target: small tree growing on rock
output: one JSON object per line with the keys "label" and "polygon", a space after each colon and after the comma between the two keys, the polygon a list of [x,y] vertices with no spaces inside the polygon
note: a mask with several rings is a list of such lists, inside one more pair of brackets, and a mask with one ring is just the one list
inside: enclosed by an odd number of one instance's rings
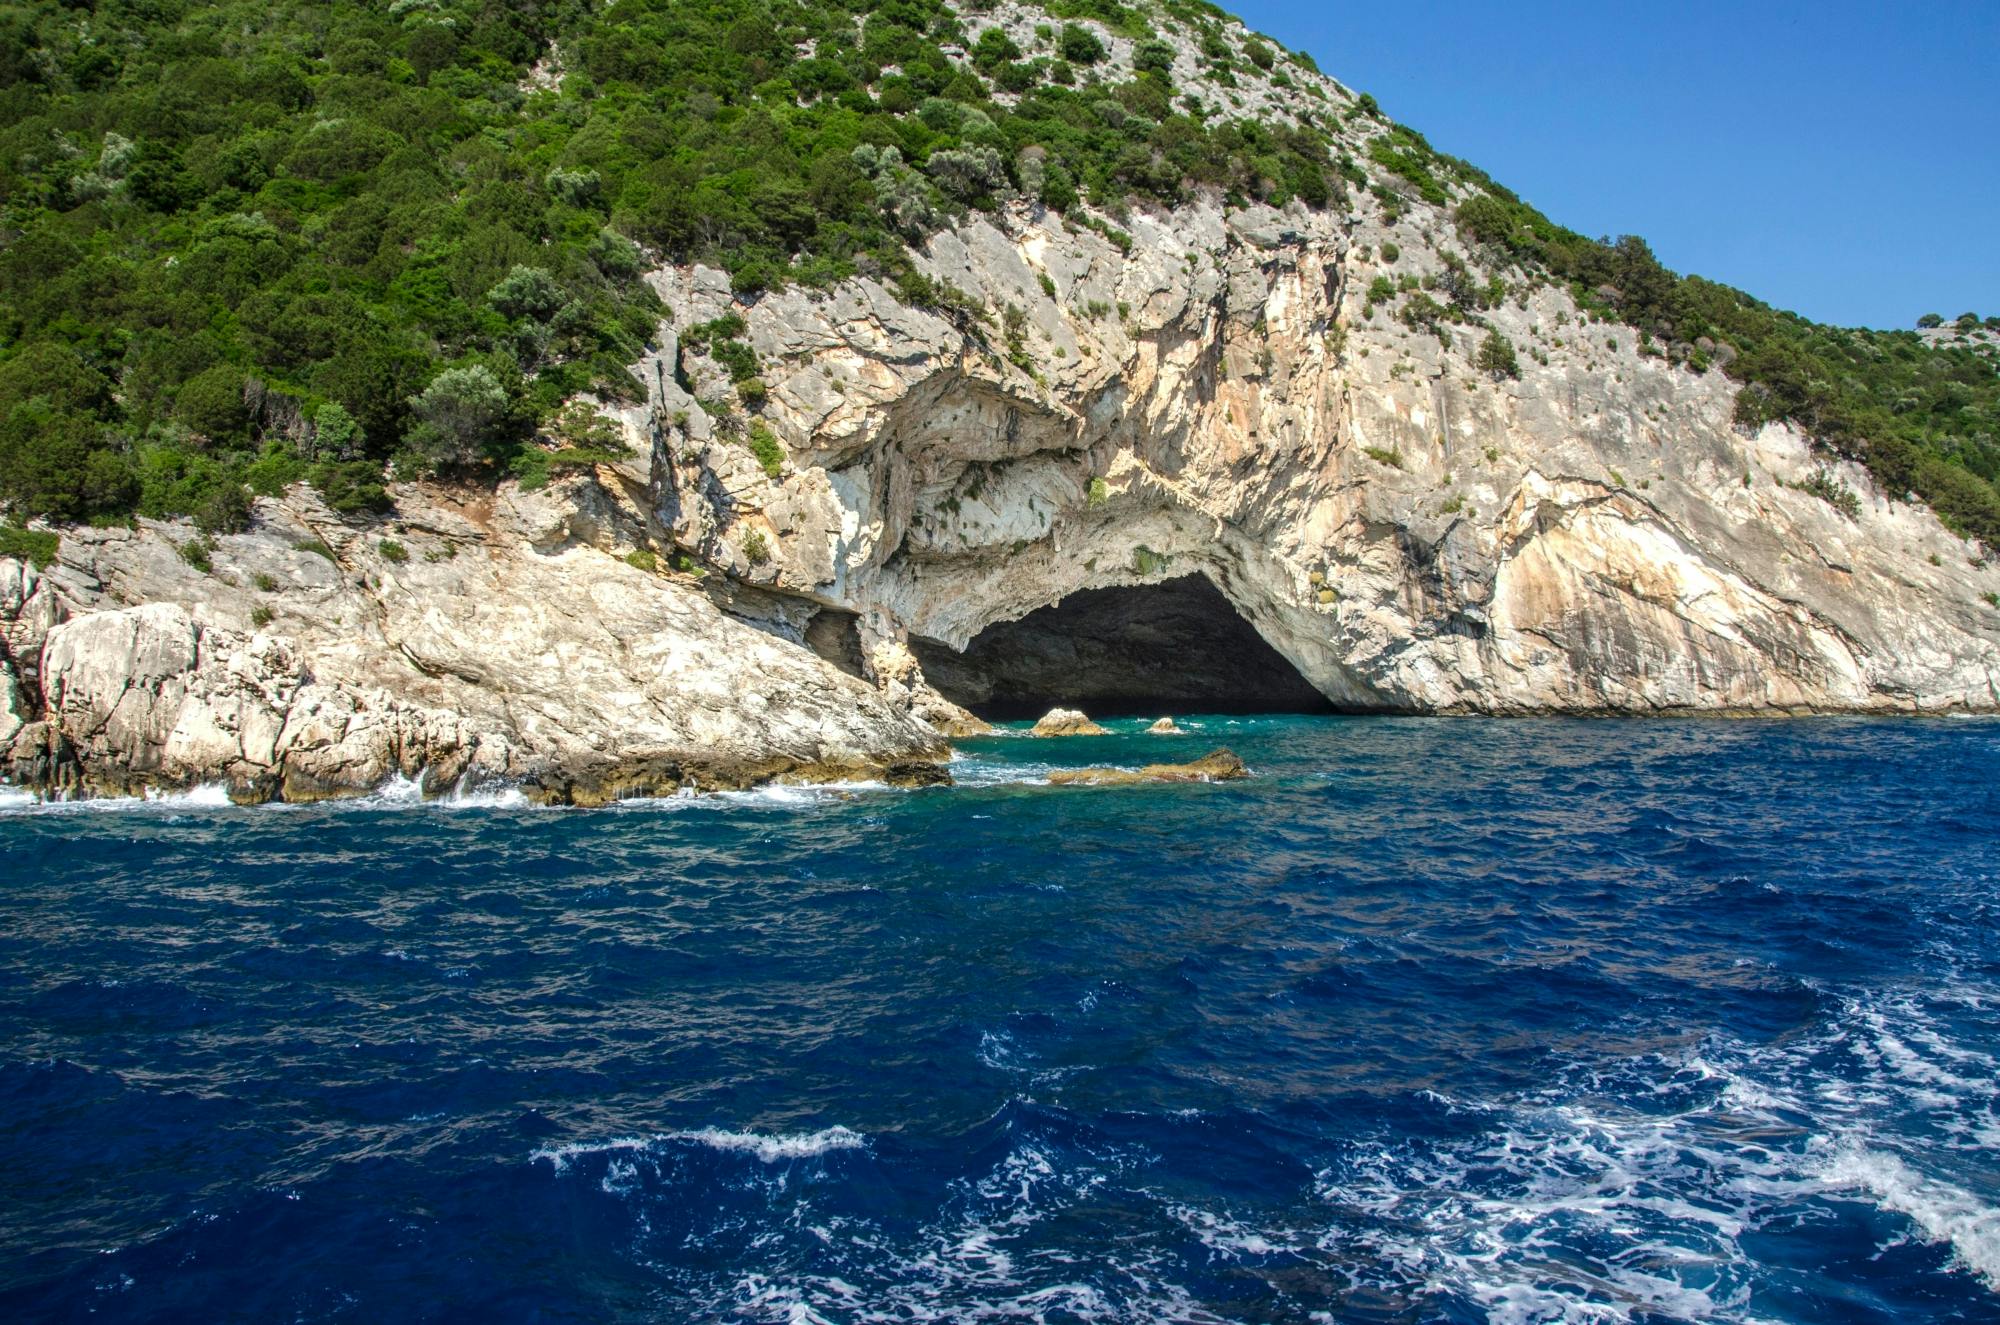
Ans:
{"label": "small tree growing on rock", "polygon": [[1103,59],[1106,53],[1104,45],[1090,28],[1076,23],[1066,23],[1061,32],[1058,49],[1064,59],[1074,64],[1093,65]]}
{"label": "small tree growing on rock", "polygon": [[419,422],[409,435],[409,442],[423,458],[438,466],[465,465],[479,458],[482,445],[489,440],[508,410],[508,398],[503,387],[488,368],[479,364],[442,371],[421,393],[408,401]]}
{"label": "small tree growing on rock", "polygon": [[1477,366],[1492,376],[1495,381],[1510,378],[1518,378],[1520,374],[1516,350],[1510,339],[1498,331],[1489,331],[1482,345],[1477,358]]}

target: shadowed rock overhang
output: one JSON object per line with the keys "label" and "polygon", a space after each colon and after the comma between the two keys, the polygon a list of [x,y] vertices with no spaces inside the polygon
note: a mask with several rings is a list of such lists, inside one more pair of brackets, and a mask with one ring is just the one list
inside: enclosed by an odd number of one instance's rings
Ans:
{"label": "shadowed rock overhang", "polygon": [[946,697],[987,719],[1035,716],[1056,705],[1080,707],[1095,715],[1185,712],[1326,712],[1332,705],[1269,644],[1206,577],[1196,574],[1157,584],[1081,590],[1014,621],[996,623],[978,634],[963,652],[917,637],[911,643],[928,680]]}

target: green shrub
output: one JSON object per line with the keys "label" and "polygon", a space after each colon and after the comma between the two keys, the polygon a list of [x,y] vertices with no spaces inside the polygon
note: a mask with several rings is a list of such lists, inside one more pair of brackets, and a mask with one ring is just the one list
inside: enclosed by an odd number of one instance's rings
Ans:
{"label": "green shrub", "polygon": [[784,449],[774,433],[761,422],[752,424],[748,432],[747,445],[769,479],[777,479],[781,475],[785,458]]}
{"label": "green shrub", "polygon": [[404,545],[394,539],[384,538],[378,541],[377,550],[380,556],[389,563],[399,565],[406,563],[409,559],[409,554]]}
{"label": "green shrub", "polygon": [[181,386],[174,401],[175,416],[196,434],[219,440],[231,440],[241,435],[248,425],[250,415],[244,400],[245,376],[241,369],[230,365],[222,365],[196,375]]}
{"label": "green shrub", "polygon": [[624,559],[626,563],[638,569],[651,573],[659,571],[659,560],[655,553],[646,549],[635,549],[627,554]]}
{"label": "green shrub", "polygon": [[1835,476],[1831,470],[1823,466],[1816,469],[1797,485],[1802,490],[1820,498],[1851,520],[1859,518],[1861,507],[1859,496],[1847,485]]}
{"label": "green shrub", "polygon": [[1519,378],[1520,372],[1515,347],[1509,338],[1497,331],[1489,331],[1482,344],[1476,360],[1477,366],[1497,381],[1510,378]]}
{"label": "green shrub", "polygon": [[313,466],[308,475],[309,480],[331,510],[341,514],[384,513],[394,504],[382,482],[382,467],[379,461],[359,460],[344,462],[328,462]]}
{"label": "green shrub", "polygon": [[211,573],[213,569],[210,544],[198,539],[190,539],[180,544],[178,550],[181,559],[187,564],[203,574]]}
{"label": "green shrub", "polygon": [[278,588],[278,582],[273,576],[264,572],[257,572],[253,577],[253,586],[262,592],[272,592]]}
{"label": "green shrub", "polygon": [[1388,467],[1399,469],[1403,467],[1403,456],[1399,450],[1371,446],[1363,448],[1365,454],[1378,463]]}
{"label": "green shrub", "polygon": [[743,537],[741,547],[746,558],[752,566],[767,564],[772,557],[767,540],[761,530],[753,528],[747,531]]}
{"label": "green shrub", "polygon": [[1136,46],[1133,53],[1133,66],[1136,72],[1153,73],[1164,77],[1171,76],[1174,62],[1174,48],[1168,43],[1156,39],[1143,42]]}
{"label": "green shrub", "polygon": [[1435,205],[1445,205],[1449,200],[1449,195],[1443,183],[1437,177],[1435,155],[1421,137],[1400,126],[1393,126],[1390,131],[1371,140],[1367,149],[1370,159],[1413,185],[1424,200]]}
{"label": "green shrub", "polygon": [[319,539],[305,539],[296,541],[292,545],[293,549],[319,556],[330,562],[337,563],[337,559],[333,551],[327,543]]}
{"label": "green shrub", "polygon": [[60,547],[60,536],[51,531],[33,530],[17,526],[0,524],[0,556],[31,562],[37,569],[45,569],[57,559]]}
{"label": "green shrub", "polygon": [[240,483],[224,482],[213,489],[196,507],[193,513],[193,522],[202,533],[210,535],[241,532],[250,525],[251,505],[247,492]]}
{"label": "green shrub", "polygon": [[249,617],[252,628],[261,629],[269,624],[273,620],[274,614],[267,605],[259,604],[252,609]]}
{"label": "green shrub", "polygon": [[408,399],[411,412],[419,422],[408,437],[414,450],[430,462],[444,468],[461,467],[481,458],[486,443],[496,440],[496,432],[510,405],[506,392],[487,365],[476,364],[442,371],[420,393]]}
{"label": "green shrub", "polygon": [[1097,63],[1104,58],[1106,51],[1101,41],[1090,28],[1076,23],[1065,23],[1061,31],[1058,43],[1058,51],[1065,60],[1073,64],[1089,65]]}

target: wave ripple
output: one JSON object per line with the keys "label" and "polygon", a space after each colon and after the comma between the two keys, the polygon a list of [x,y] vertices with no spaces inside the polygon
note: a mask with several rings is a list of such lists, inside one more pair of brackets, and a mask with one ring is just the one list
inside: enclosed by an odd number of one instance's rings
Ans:
{"label": "wave ripple", "polygon": [[1990,722],[1506,722],[1195,717],[1258,771],[1247,783],[1074,790],[1046,785],[1064,764],[1142,764],[1157,747],[1132,724],[1065,744],[1002,735],[965,744],[951,790],[779,789],[575,811],[530,808],[506,791],[426,799],[410,784],[342,805],[237,809],[212,791],[158,801],[39,807],[0,797],[8,917],[0,939],[0,1312],[10,1319],[923,1322],[2000,1322],[2000,890],[1994,869],[2000,726]]}

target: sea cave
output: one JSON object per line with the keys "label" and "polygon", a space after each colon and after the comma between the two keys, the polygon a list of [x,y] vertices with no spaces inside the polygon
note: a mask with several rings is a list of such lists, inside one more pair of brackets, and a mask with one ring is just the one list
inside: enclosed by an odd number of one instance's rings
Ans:
{"label": "sea cave", "polygon": [[927,678],[943,695],[982,717],[997,720],[1037,716],[1056,706],[1081,708],[1095,716],[1215,712],[1330,712],[1331,703],[1267,642],[1207,577],[1194,574],[1160,583],[1081,590],[1018,619],[989,625],[961,651],[935,641],[913,637],[912,646]]}

